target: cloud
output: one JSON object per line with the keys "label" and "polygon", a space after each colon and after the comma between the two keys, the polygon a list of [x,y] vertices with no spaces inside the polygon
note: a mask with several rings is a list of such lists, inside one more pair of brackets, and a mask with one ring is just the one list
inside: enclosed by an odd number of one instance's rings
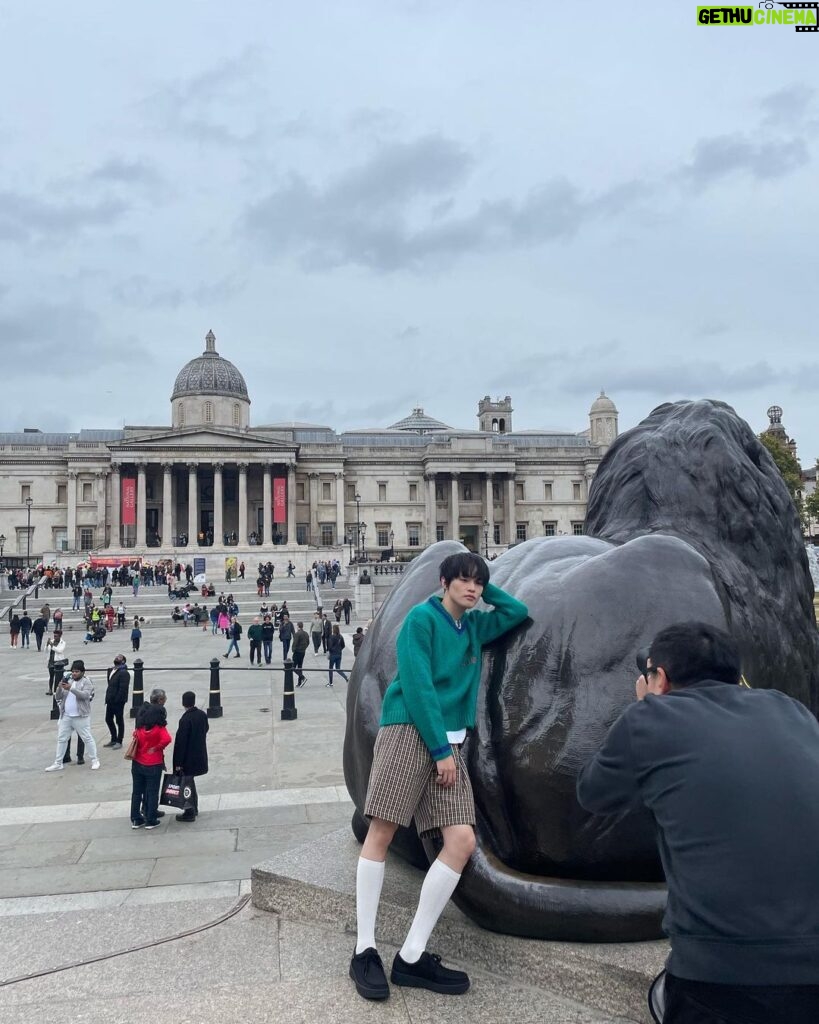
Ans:
{"label": "cloud", "polygon": [[402,341],[413,340],[421,335],[420,328],[415,325],[409,325],[396,332],[395,336],[396,340]]}
{"label": "cloud", "polygon": [[763,97],[759,103],[763,114],[762,123],[765,128],[799,127],[817,129],[819,125],[816,108],[817,91],[803,83],[793,83]]}
{"label": "cloud", "polygon": [[118,158],[111,158],[93,169],[88,176],[89,181],[117,184],[140,185],[152,187],[161,183],[162,177],[154,168],[142,161],[130,161]]}
{"label": "cloud", "polygon": [[756,141],[740,133],[702,139],[695,145],[692,158],[680,171],[679,177],[682,182],[697,191],[702,190],[730,175],[744,172],[757,180],[771,180],[781,178],[806,165],[809,161],[809,150],[804,141],[798,138],[764,141]]}
{"label": "cloud", "polygon": [[109,226],[122,218],[129,207],[121,200],[109,199],[93,203],[64,202],[59,203],[7,191],[0,191],[0,241],[29,242],[44,240],[55,241],[75,236],[88,229]]}
{"label": "cloud", "polygon": [[21,368],[36,365],[38,375],[65,377],[67,360],[76,359],[77,353],[82,353],[83,363],[104,373],[106,367],[126,366],[135,369],[143,365],[142,357],[137,347],[122,345],[122,340],[103,330],[99,314],[81,305],[69,303],[45,303],[23,307],[0,317],[0,349],[17,352]]}
{"label": "cloud", "polygon": [[153,280],[143,274],[135,274],[118,283],[112,290],[113,297],[119,302],[128,307],[151,310],[176,309],[188,302],[198,305],[206,306],[225,302],[241,292],[244,285],[235,277],[227,276],[212,282],[204,282],[189,289],[177,287],[169,287],[166,283]]}

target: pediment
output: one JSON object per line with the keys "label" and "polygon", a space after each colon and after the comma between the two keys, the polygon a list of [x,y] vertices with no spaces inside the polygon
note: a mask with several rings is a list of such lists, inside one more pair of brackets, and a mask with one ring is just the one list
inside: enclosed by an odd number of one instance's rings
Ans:
{"label": "pediment", "polygon": [[187,451],[214,450],[225,453],[292,452],[299,447],[293,443],[247,431],[233,431],[210,428],[189,427],[130,437],[118,442],[109,443],[108,447],[114,452]]}

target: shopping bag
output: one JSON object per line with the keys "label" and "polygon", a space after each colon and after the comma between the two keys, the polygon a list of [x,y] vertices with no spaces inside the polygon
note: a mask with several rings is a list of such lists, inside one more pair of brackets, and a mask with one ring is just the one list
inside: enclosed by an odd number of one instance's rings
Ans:
{"label": "shopping bag", "polygon": [[159,802],[162,805],[183,809],[185,805],[185,797],[183,791],[183,777],[177,775],[165,774],[163,780]]}

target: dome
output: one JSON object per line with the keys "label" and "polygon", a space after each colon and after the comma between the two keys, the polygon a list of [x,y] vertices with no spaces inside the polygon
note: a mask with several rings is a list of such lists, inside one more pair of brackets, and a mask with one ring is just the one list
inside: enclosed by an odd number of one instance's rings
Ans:
{"label": "dome", "polygon": [[184,396],[217,395],[229,397],[239,397],[249,402],[247,387],[244,378],[238,369],[229,361],[220,356],[215,349],[215,335],[210,330],[206,336],[206,348],[202,355],[189,361],[179,372],[175,381],[171,401]]}
{"label": "dome", "polygon": [[391,425],[388,429],[424,433],[452,429],[443,423],[426,414],[423,409],[419,407],[412,410],[411,415]]}
{"label": "dome", "polygon": [[605,413],[617,413],[616,407],[613,401],[606,395],[602,388],[600,394],[593,403],[590,409],[590,415]]}

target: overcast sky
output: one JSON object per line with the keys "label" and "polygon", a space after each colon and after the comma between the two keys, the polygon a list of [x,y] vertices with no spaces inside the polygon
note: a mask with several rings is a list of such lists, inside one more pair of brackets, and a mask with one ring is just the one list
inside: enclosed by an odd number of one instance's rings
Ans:
{"label": "overcast sky", "polygon": [[208,328],[248,382],[253,425],[293,419],[346,428],[389,425],[418,405],[454,427],[476,428],[479,397],[511,394],[516,428],[586,428],[588,407],[603,386],[616,402],[624,430],[666,399],[713,397],[727,401],[759,431],[775,402],[806,466],[819,456],[816,323],[817,172],[819,34],[797,34],[791,27],[699,28],[693,3],[400,2],[281,3],[274,0],[114,3],[109,0],[2,3],[0,145],[0,341],[4,380],[0,429],[70,429],[170,422],[170,395],[177,370],[202,351]]}

